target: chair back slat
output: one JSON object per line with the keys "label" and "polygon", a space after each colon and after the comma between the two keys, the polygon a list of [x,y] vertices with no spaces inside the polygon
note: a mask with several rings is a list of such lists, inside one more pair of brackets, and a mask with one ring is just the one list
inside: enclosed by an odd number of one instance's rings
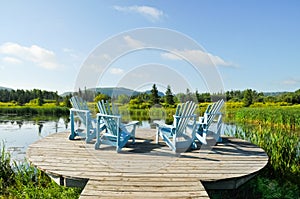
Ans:
{"label": "chair back slat", "polygon": [[106,101],[102,100],[97,103],[97,104],[100,114],[102,114],[102,117],[106,125],[106,127],[110,134],[117,136],[119,130],[120,122],[120,116],[118,117],[109,117],[113,115],[115,116],[119,116],[115,114],[112,113],[117,111],[113,111],[111,110],[116,108],[111,108],[109,102],[104,102]]}
{"label": "chair back slat", "polygon": [[209,126],[213,121],[216,115],[216,114],[220,113],[221,109],[222,108],[224,104],[224,100],[222,99],[220,100],[215,103],[214,102],[209,111],[210,112],[206,112],[207,116],[208,114],[207,122],[207,126]]}
{"label": "chair back slat", "polygon": [[182,104],[181,104],[178,109],[180,110],[176,111],[177,115],[174,116],[174,120],[176,120],[176,135],[180,137],[184,133],[185,133],[186,128],[190,120],[194,118],[192,117],[195,117],[194,113],[196,109],[196,105],[194,102],[190,101],[187,102]]}

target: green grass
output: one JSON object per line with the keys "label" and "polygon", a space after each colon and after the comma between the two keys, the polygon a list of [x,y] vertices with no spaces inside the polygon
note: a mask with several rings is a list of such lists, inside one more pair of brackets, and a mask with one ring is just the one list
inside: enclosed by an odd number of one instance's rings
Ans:
{"label": "green grass", "polygon": [[278,106],[266,107],[254,107],[238,109],[229,109],[229,118],[227,112],[227,122],[231,122],[238,125],[238,128],[233,132],[229,132],[227,133],[236,137],[248,140],[257,145],[265,150],[269,157],[269,161],[268,166],[261,171],[256,177],[241,187],[235,190],[229,190],[209,191],[211,198],[215,199],[220,198],[300,198],[300,105],[295,106],[290,106],[282,107]]}
{"label": "green grass", "polygon": [[52,104],[46,104],[42,106],[35,106],[31,105],[17,106],[19,105],[10,106],[6,104],[5,106],[3,105],[1,106],[0,104],[0,115],[14,115],[18,116],[19,115],[23,116],[30,115],[47,115],[62,116],[69,115],[69,108],[66,107],[56,106]]}
{"label": "green grass", "polygon": [[36,198],[71,198],[79,198],[82,189],[76,188],[68,188],[58,185],[53,181],[43,172],[31,166],[26,162],[22,164],[17,164],[13,161],[11,159],[10,153],[6,152],[4,145],[0,149],[1,154],[0,161],[0,198],[35,199]]}
{"label": "green grass", "polygon": [[290,129],[300,129],[300,108],[299,104],[294,106],[278,107],[266,107],[244,108],[237,110],[235,114],[235,118],[234,118],[236,122],[247,123],[259,124],[276,126],[281,128]]}
{"label": "green grass", "polygon": [[235,114],[235,121],[240,127],[234,133],[236,137],[241,137],[247,139],[265,150],[269,157],[270,163],[275,171],[285,177],[292,178],[290,179],[296,178],[300,179],[300,106],[292,106],[288,107],[275,107],[253,108],[245,108],[238,110]]}

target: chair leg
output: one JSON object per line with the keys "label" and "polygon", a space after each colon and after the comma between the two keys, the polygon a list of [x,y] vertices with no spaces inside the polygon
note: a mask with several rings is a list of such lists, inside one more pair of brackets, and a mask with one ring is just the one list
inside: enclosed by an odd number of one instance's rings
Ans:
{"label": "chair leg", "polygon": [[97,140],[95,144],[95,149],[99,149],[100,147],[100,143],[101,145],[100,141]]}
{"label": "chair leg", "polygon": [[156,144],[160,143],[159,142],[160,132],[159,127],[156,134]]}
{"label": "chair leg", "polygon": [[74,140],[76,136],[76,133],[75,132],[71,132],[71,134],[69,136],[69,140]]}
{"label": "chair leg", "polygon": [[116,150],[118,154],[121,150],[121,149],[118,145],[116,149]]}

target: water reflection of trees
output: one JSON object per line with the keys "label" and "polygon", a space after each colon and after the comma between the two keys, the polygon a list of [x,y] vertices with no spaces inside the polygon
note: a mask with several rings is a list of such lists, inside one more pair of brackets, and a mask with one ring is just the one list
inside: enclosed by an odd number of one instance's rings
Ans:
{"label": "water reflection of trees", "polygon": [[40,122],[38,124],[38,133],[40,136],[43,128],[43,124],[44,123]]}
{"label": "water reflection of trees", "polygon": [[22,127],[23,123],[23,121],[16,121],[16,122],[20,129]]}

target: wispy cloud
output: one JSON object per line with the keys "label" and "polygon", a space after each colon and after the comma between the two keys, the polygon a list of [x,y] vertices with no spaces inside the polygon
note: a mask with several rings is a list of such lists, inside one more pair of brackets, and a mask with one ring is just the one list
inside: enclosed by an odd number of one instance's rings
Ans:
{"label": "wispy cloud", "polygon": [[22,61],[16,58],[12,57],[3,57],[2,60],[4,63],[13,64],[21,64],[22,62]]}
{"label": "wispy cloud", "polygon": [[120,75],[124,73],[124,70],[120,68],[112,68],[108,71],[112,74],[115,75]]}
{"label": "wispy cloud", "polygon": [[25,61],[29,61],[35,63],[36,65],[46,69],[55,69],[59,67],[60,66],[57,62],[56,60],[56,56],[54,52],[35,45],[29,46],[31,47],[22,46],[16,43],[12,43],[8,42],[1,45],[0,46],[0,53],[2,54],[9,55],[11,58],[5,61],[13,61],[12,57],[14,57],[14,61],[19,60],[19,62]]}
{"label": "wispy cloud", "polygon": [[132,48],[140,48],[144,47],[144,43],[138,40],[134,39],[128,35],[127,35],[123,37],[124,40],[127,45]]}
{"label": "wispy cloud", "polygon": [[113,8],[116,10],[121,12],[136,13],[140,14],[145,17],[152,22],[155,22],[160,20],[164,15],[163,11],[160,10],[154,7],[146,6],[139,6],[135,5],[133,6],[114,6]]}
{"label": "wispy cloud", "polygon": [[215,65],[220,66],[236,67],[233,63],[229,62],[228,62],[224,60],[218,56],[199,50],[173,50],[172,52],[162,53],[161,56],[163,58],[173,60],[183,60],[184,58],[190,61],[205,64],[210,64],[210,62],[213,62]]}
{"label": "wispy cloud", "polygon": [[290,78],[285,80],[282,82],[282,84],[287,85],[295,85],[300,84],[300,79]]}

